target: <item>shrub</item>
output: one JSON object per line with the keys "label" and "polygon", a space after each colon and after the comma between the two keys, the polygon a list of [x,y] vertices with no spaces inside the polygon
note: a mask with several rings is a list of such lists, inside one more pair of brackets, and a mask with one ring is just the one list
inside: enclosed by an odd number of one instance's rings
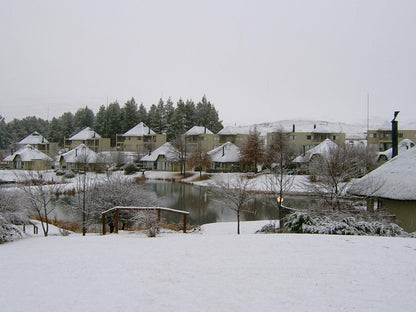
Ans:
{"label": "shrub", "polygon": [[75,173],[71,171],[67,171],[64,176],[66,178],[70,178],[68,179],[73,178],[75,177]]}
{"label": "shrub", "polygon": [[279,227],[277,227],[276,222],[270,222],[270,223],[263,226],[260,230],[256,231],[256,233],[263,233],[268,234],[279,233],[280,231]]}
{"label": "shrub", "polygon": [[0,217],[0,244],[5,242],[9,242],[12,241],[17,238],[21,238],[22,234],[20,230],[15,226],[7,222],[7,220],[1,216]]}
{"label": "shrub", "polygon": [[130,175],[136,173],[138,170],[135,164],[131,163],[127,164],[124,168],[124,174],[126,175]]}
{"label": "shrub", "polygon": [[396,224],[391,223],[385,224],[381,222],[375,221],[372,222],[358,221],[353,217],[347,217],[339,221],[332,220],[326,216],[320,217],[312,217],[303,212],[296,212],[289,215],[285,218],[284,227],[287,232],[298,233],[323,234],[348,235],[363,235],[401,237],[413,237],[413,235],[406,232]]}

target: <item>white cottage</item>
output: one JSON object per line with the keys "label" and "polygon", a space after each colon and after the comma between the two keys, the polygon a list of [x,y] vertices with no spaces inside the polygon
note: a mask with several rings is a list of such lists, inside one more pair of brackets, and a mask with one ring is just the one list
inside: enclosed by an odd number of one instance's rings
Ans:
{"label": "white cottage", "polygon": [[140,159],[140,163],[144,166],[142,167],[153,170],[170,171],[178,171],[179,169],[178,155],[178,151],[174,148],[172,144],[167,142],[161,146],[148,155],[145,156]]}
{"label": "white cottage", "polygon": [[5,158],[4,161],[7,162],[9,167],[14,169],[37,170],[44,170],[51,169],[52,165],[53,159],[44,153],[38,150],[31,145],[26,145],[26,146]]}
{"label": "white cottage", "polygon": [[240,167],[240,163],[239,163],[241,155],[239,147],[234,144],[230,142],[227,142],[222,145],[208,152],[208,154],[211,158],[212,162],[212,171],[221,171],[226,172],[235,171],[239,171]]}
{"label": "white cottage", "polygon": [[416,148],[413,147],[395,157],[363,177],[353,182],[349,188],[348,193],[369,198],[369,209],[373,211],[375,202],[378,208],[383,208],[395,215],[401,226],[406,230],[411,232],[416,231]]}
{"label": "white cottage", "polygon": [[65,153],[58,156],[58,161],[60,169],[70,169],[76,171],[100,171],[105,168],[104,162],[99,155],[85,145],[81,144],[73,149]]}

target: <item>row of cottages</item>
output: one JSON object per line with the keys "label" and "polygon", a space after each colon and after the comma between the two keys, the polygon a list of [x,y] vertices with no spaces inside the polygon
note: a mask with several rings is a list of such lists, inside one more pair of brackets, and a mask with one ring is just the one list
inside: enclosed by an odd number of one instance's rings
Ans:
{"label": "row of cottages", "polygon": [[416,192],[415,188],[416,182],[416,146],[402,151],[398,155],[363,177],[353,182],[348,191],[351,194],[366,197],[368,205],[367,208],[370,212],[376,209],[383,209],[395,216],[400,226],[408,232],[416,232]]}
{"label": "row of cottages", "polygon": [[[140,162],[145,169],[153,170],[174,171],[181,171],[181,158],[183,155],[171,144],[167,142],[148,155],[146,155],[140,159]],[[239,170],[240,151],[239,147],[229,142],[227,142],[222,145],[206,153],[211,157],[212,167],[206,169],[210,171],[219,171],[226,172]],[[191,170],[193,168],[187,168],[187,170]],[[189,153],[185,154],[189,156]]]}

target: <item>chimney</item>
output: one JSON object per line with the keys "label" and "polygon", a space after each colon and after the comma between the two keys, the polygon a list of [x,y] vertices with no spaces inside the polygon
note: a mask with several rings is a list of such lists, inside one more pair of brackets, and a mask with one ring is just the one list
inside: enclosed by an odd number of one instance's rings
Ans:
{"label": "chimney", "polygon": [[204,125],[204,134],[206,134],[206,127]]}
{"label": "chimney", "polygon": [[222,158],[225,154],[225,146],[223,146],[222,149]]}
{"label": "chimney", "polygon": [[392,125],[392,158],[398,155],[398,121],[396,121],[396,118],[400,111],[395,111],[393,120],[391,121]]}
{"label": "chimney", "polygon": [[316,129],[316,125],[315,123],[313,129]]}
{"label": "chimney", "polygon": [[296,129],[296,127],[294,123],[292,126],[292,132],[294,133]]}

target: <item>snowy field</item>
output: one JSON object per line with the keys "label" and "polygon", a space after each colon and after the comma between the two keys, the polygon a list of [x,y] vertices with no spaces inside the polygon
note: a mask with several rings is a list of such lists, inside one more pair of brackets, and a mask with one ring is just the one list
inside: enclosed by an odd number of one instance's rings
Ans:
{"label": "snowy field", "polygon": [[203,226],[201,232],[184,234],[176,233],[165,233],[156,238],[147,238],[144,234],[123,232],[118,235],[89,235],[85,237],[75,234],[66,237],[58,236],[25,238],[14,242],[0,245],[0,311],[219,311],[414,311],[416,288],[416,239],[398,238],[278,234],[253,234],[262,222],[243,222],[241,236],[235,235],[236,223],[222,223]]}

